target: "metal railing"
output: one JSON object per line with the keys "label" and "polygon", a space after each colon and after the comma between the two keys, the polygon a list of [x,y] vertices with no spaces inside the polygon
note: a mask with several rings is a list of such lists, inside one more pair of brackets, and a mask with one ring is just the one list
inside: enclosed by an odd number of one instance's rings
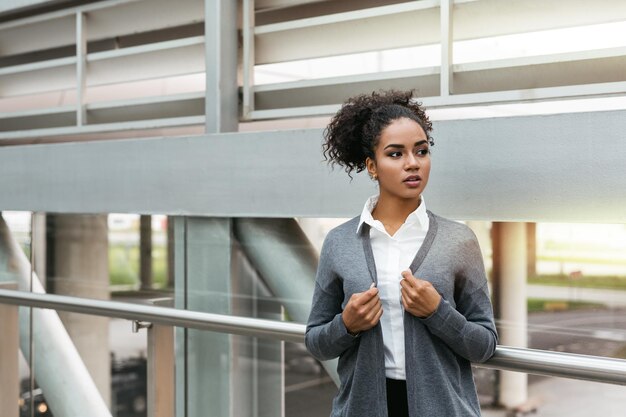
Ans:
{"label": "metal railing", "polygon": [[[0,304],[7,304],[59,310],[78,313],[143,321],[159,324],[255,337],[269,338],[302,343],[304,339],[305,325],[292,323],[175,309],[171,308],[123,302],[97,300],[58,295],[26,292],[0,289]],[[585,380],[621,385],[626,385],[626,360],[532,349],[498,346],[493,357],[487,361],[475,365],[487,368]]]}

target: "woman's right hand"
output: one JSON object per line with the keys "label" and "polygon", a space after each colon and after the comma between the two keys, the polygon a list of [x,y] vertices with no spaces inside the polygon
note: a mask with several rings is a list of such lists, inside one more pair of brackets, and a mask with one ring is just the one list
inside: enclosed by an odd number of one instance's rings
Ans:
{"label": "woman's right hand", "polygon": [[358,334],[359,332],[367,330],[373,327],[378,323],[383,312],[382,305],[379,297],[378,288],[373,287],[368,290],[363,292],[353,294],[348,301],[342,313],[342,318],[345,326],[350,334]]}

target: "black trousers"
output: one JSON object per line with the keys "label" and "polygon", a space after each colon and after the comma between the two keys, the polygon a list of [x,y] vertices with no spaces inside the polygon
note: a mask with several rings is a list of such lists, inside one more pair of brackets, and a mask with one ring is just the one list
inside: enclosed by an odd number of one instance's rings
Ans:
{"label": "black trousers", "polygon": [[388,378],[386,380],[387,403],[388,413],[388,417],[409,417],[408,408],[406,380],[396,380]]}

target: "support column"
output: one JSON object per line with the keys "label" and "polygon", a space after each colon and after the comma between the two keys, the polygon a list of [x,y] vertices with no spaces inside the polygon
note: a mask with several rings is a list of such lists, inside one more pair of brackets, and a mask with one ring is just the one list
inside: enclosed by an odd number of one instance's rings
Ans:
{"label": "support column", "polygon": [[[170,417],[174,416],[175,408],[175,377],[174,373],[175,367],[175,347],[174,328],[171,326],[152,324],[147,330],[147,344],[148,348],[147,363],[147,415],[151,417]],[[153,302],[153,304],[166,307],[172,307],[172,299],[161,299]]]}
{"label": "support column", "polygon": [[527,243],[527,274],[529,277],[536,276],[537,272],[536,267],[537,260],[536,251],[536,235],[537,223],[526,223]]}
{"label": "support column", "polygon": [[85,103],[86,89],[87,55],[86,13],[79,11],[76,14],[76,98],[76,126],[83,126],[87,124],[87,115]]}
{"label": "support column", "polygon": [[[174,223],[175,304],[177,308],[232,315],[237,308],[235,304],[246,298],[250,301],[249,285],[233,274],[232,227],[230,218],[176,217]],[[239,371],[246,343],[239,343],[243,339],[225,334],[187,329],[177,329],[176,376],[176,416],[181,417],[230,417],[238,415],[256,415],[251,413],[238,414],[242,406],[251,403],[248,389],[242,389],[239,378]],[[205,133],[210,134],[237,131],[239,121],[237,72],[238,64],[238,2],[230,0],[204,0],[205,38]],[[234,294],[243,298],[238,301],[233,298]],[[249,338],[244,341],[249,345]]]}
{"label": "support column", "polygon": [[[48,271],[50,277],[54,282],[54,292],[58,294],[109,300],[108,240],[107,215],[65,215],[55,214],[53,222],[53,229],[48,231],[53,235],[54,270]],[[106,403],[110,406],[111,390],[111,369],[109,339],[109,318],[66,312],[58,312],[60,317],[94,381]]]}
{"label": "support column", "polygon": [[152,228],[151,226],[152,216],[148,215],[141,215],[140,218],[140,290],[149,290],[153,288],[152,254]]}
{"label": "support column", "polygon": [[453,93],[453,14],[454,0],[441,0],[440,4],[441,52],[440,83],[440,96],[447,97]]}
{"label": "support column", "polygon": [[[18,306],[0,304],[0,339],[0,387],[0,408],[4,417],[18,417],[19,380],[18,363],[19,356]],[[5,289],[17,290],[17,283],[4,283],[0,282],[0,288]]]}
{"label": "support column", "polygon": [[[526,231],[526,223],[504,223],[494,222],[492,226],[494,282],[494,300],[496,315],[499,325],[499,344],[518,347],[527,347],[527,307],[526,284],[527,280]],[[499,403],[508,409],[515,409],[527,401],[527,374],[519,372],[501,371],[499,381]]]}

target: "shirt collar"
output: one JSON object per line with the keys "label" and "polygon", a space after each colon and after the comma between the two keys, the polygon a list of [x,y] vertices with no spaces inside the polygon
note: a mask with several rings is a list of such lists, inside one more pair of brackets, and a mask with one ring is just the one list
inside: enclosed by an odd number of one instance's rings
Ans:
{"label": "shirt collar", "polygon": [[[379,195],[373,195],[367,199],[363,208],[357,228],[356,232],[360,235],[362,226],[365,223],[375,228],[374,222],[378,222],[372,217],[372,212],[378,201]],[[423,194],[421,197],[421,202],[417,209],[410,213],[405,221],[406,224],[413,224],[417,222],[423,228],[427,228],[429,220],[425,205],[425,200]]]}

